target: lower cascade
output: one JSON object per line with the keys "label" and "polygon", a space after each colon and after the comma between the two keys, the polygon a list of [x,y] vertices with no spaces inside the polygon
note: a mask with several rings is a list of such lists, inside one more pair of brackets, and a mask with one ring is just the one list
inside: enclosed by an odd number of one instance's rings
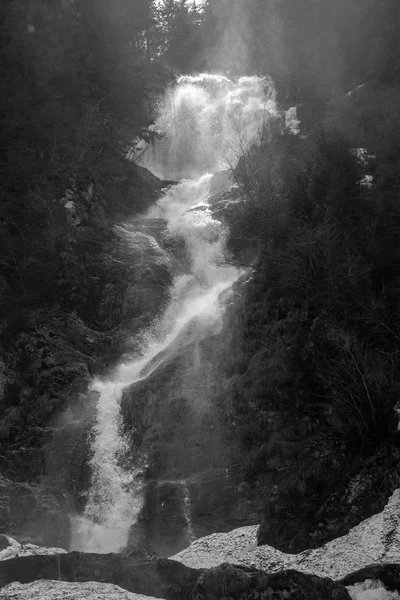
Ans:
{"label": "lower cascade", "polygon": [[[232,81],[225,77],[205,74],[195,77],[182,77],[160,105],[160,116],[153,129],[163,133],[161,141],[156,141],[143,155],[144,165],[155,173],[169,179],[187,177],[165,191],[164,196],[146,214],[141,224],[161,219],[166,225],[167,236],[185,246],[184,265],[180,265],[169,294],[169,300],[163,314],[143,335],[144,342],[141,354],[121,364],[110,379],[95,379],[90,390],[98,394],[96,421],[91,433],[90,484],[83,513],[71,517],[71,550],[106,553],[121,551],[127,546],[130,528],[136,521],[142,506],[141,468],[147,457],[141,457],[141,464],[129,464],[124,458],[130,449],[123,431],[120,403],[124,388],[138,382],[145,382],[166,360],[172,348],[188,325],[203,322],[217,331],[220,324],[223,307],[220,294],[229,289],[244,271],[226,263],[225,227],[213,214],[209,200],[215,190],[215,173],[232,163],[242,144],[251,142],[262,129],[269,115],[275,112],[274,89],[268,80],[255,77],[247,77]],[[195,540],[190,513],[190,496],[187,484],[183,481],[183,518],[186,523],[187,542]],[[181,372],[181,379],[190,379],[190,372]],[[130,224],[131,236],[135,235],[134,224]]]}

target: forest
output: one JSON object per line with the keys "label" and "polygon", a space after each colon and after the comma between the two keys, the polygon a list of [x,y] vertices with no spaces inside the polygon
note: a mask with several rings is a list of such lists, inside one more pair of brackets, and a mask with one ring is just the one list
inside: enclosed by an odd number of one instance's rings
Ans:
{"label": "forest", "polygon": [[[0,236],[0,438],[4,443],[0,466],[3,473],[23,480],[27,471],[23,461],[13,466],[20,447],[37,447],[44,443],[43,427],[62,406],[61,391],[72,385],[78,374],[55,365],[51,381],[37,374],[44,366],[49,322],[63,343],[71,342],[72,333],[63,330],[66,315],[72,315],[86,331],[96,331],[98,343],[88,354],[107,362],[118,337],[122,307],[117,295],[124,277],[123,266],[110,265],[106,258],[116,241],[113,227],[123,216],[144,210],[155,196],[139,167],[127,159],[128,150],[153,122],[156,99],[183,73],[217,72],[233,77],[254,74],[271,77],[276,86],[278,106],[283,110],[296,105],[302,134],[273,135],[271,124],[262,144],[246,147],[231,174],[246,201],[239,205],[230,222],[229,250],[232,262],[251,256],[254,278],[226,318],[230,328],[223,357],[225,378],[230,382],[221,404],[229,407],[233,438],[239,443],[238,457],[246,482],[271,488],[270,459],[279,456],[293,463],[292,475],[282,487],[282,504],[294,514],[315,512],[315,502],[325,502],[324,489],[332,490],[360,470],[360,463],[371,464],[375,502],[363,514],[381,506],[398,483],[396,463],[400,453],[396,414],[400,381],[400,314],[400,5],[398,0],[216,0],[5,0],[0,8],[2,93],[0,100],[1,171]],[[320,434],[329,442],[328,459],[309,463],[313,448],[304,446],[304,439],[320,443]],[[268,425],[272,410],[286,422],[272,433]],[[29,475],[34,479],[44,473],[41,460]]]}

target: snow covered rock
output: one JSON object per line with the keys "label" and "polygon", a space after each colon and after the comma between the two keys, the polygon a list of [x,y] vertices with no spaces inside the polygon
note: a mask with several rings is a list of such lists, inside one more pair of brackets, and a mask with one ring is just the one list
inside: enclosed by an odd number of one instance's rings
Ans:
{"label": "snow covered rock", "polygon": [[228,533],[216,534],[196,540],[187,548],[171,558],[193,568],[210,568],[225,562],[240,565],[251,566],[271,572],[275,572],[285,569],[295,569],[302,572],[337,579],[373,563],[400,562],[400,488],[393,493],[382,512],[372,516],[355,527],[345,536],[336,539],[317,549],[308,550],[296,555],[283,553],[269,546],[257,546],[257,527],[244,527]]}
{"label": "snow covered rock", "polygon": [[365,580],[364,582],[355,584],[354,586],[348,587],[348,591],[352,600],[400,600],[400,594],[396,591],[390,591],[378,580]]}
{"label": "snow covered rock", "polygon": [[40,580],[28,584],[12,583],[0,590],[0,600],[42,600],[155,600],[154,598],[128,592],[115,585],[95,582],[79,583],[75,583],[56,581]]}
{"label": "snow covered rock", "polygon": [[7,547],[4,542],[0,539],[0,561],[8,560],[13,558],[30,556],[35,555],[55,555],[68,553],[64,549],[49,547],[39,546],[32,544],[21,544],[14,539],[1,534],[0,538],[6,538],[8,541]]}

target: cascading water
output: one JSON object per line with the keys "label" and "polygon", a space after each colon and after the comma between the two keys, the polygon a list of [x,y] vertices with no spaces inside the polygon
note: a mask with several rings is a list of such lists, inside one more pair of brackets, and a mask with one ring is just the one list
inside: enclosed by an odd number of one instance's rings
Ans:
{"label": "cascading water", "polygon": [[[178,236],[185,241],[190,266],[185,273],[176,277],[170,295],[170,301],[159,324],[147,334],[147,345],[141,358],[120,366],[109,381],[94,380],[91,388],[99,393],[96,423],[92,433],[91,484],[84,513],[71,518],[72,532],[71,550],[104,552],[120,551],[126,546],[130,527],[135,522],[141,507],[140,484],[134,467],[125,468],[121,459],[126,449],[126,443],[121,431],[120,402],[123,387],[146,378],[158,367],[168,349],[189,322],[195,318],[218,319],[222,309],[218,297],[240,276],[240,271],[224,262],[224,230],[221,223],[214,218],[208,202],[213,186],[214,173],[233,163],[242,145],[248,143],[260,133],[267,116],[276,112],[273,86],[268,80],[252,77],[230,80],[223,76],[202,75],[194,77],[182,77],[160,105],[160,116],[153,129],[162,135],[143,155],[143,164],[159,176],[172,180],[186,178],[168,190],[162,199],[148,212],[147,219],[164,218],[171,236]],[[189,497],[186,492],[185,516],[191,529]]]}
{"label": "cascading water", "polygon": [[168,93],[160,105],[160,115],[153,129],[161,135],[161,139],[156,139],[149,150],[143,155],[143,165],[163,179],[178,180],[185,178],[196,178],[206,173],[214,173],[222,170],[233,163],[244,146],[262,134],[263,127],[271,114],[276,114],[275,89],[271,81],[267,78],[243,77],[233,80],[223,76],[204,74],[193,77],[185,75],[178,80],[178,85]]}
{"label": "cascading water", "polygon": [[187,538],[189,542],[193,542],[196,538],[193,529],[191,518],[191,504],[189,490],[188,486],[186,481],[182,481],[181,483],[183,490],[184,496],[183,501],[184,505],[183,510],[183,514],[185,521],[186,526]]}

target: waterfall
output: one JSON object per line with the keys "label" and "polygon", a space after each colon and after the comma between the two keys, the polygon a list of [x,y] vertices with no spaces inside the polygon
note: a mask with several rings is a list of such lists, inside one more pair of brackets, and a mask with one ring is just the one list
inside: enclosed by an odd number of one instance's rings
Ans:
{"label": "waterfall", "polygon": [[[71,549],[95,552],[118,552],[126,546],[130,527],[136,521],[141,505],[139,466],[126,466],[121,459],[126,449],[126,442],[121,432],[120,413],[120,399],[124,387],[149,376],[157,367],[168,348],[188,323],[195,318],[218,319],[222,309],[219,299],[222,292],[230,287],[241,273],[237,268],[227,265],[224,259],[225,232],[221,222],[215,219],[208,201],[212,192],[215,173],[235,161],[242,144],[248,143],[260,133],[266,117],[275,111],[274,88],[268,80],[255,77],[248,77],[232,80],[217,75],[201,75],[194,77],[182,77],[160,105],[160,116],[153,127],[161,136],[143,155],[143,163],[157,175],[170,179],[183,180],[169,190],[147,214],[148,219],[161,218],[166,221],[170,235],[184,240],[189,257],[190,267],[175,278],[170,295],[170,301],[160,321],[146,334],[146,346],[140,358],[120,365],[109,380],[95,379],[91,388],[98,393],[96,422],[92,432],[90,465],[91,471],[91,483],[84,512],[71,517],[72,538]],[[183,482],[185,494],[184,507],[188,536],[194,538],[190,516],[190,501],[187,485]]]}
{"label": "waterfall", "polygon": [[216,75],[203,74],[196,76],[182,76],[178,81],[178,85],[170,90],[159,106],[160,115],[153,128],[160,136],[143,156],[142,164],[163,179],[179,180],[183,178],[196,178],[206,173],[214,173],[225,169],[234,163],[242,148],[262,134],[264,125],[270,114],[276,114],[275,89],[269,78],[245,77],[234,79]]}
{"label": "waterfall", "polygon": [[183,500],[184,503],[183,508],[183,515],[185,520],[186,526],[187,539],[190,543],[197,539],[193,529],[191,515],[191,503],[189,489],[186,481],[184,479],[181,483],[184,495]]}

